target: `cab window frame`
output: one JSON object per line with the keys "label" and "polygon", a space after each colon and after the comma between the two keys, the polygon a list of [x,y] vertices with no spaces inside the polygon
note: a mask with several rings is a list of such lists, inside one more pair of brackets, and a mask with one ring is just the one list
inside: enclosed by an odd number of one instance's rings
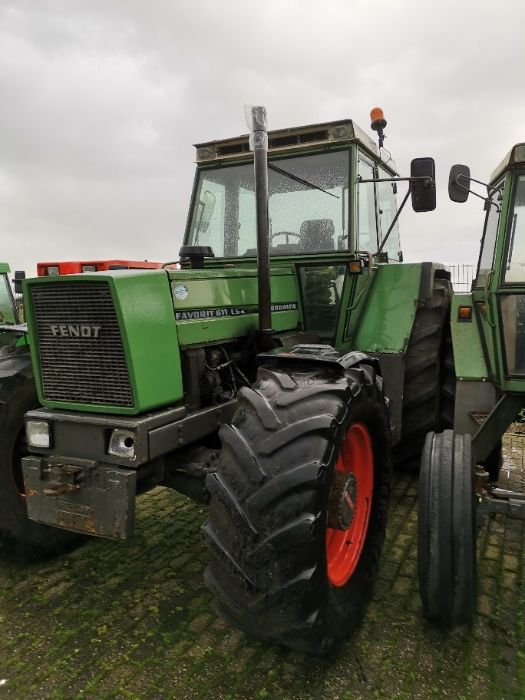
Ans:
{"label": "cab window frame", "polygon": [[[490,203],[486,213],[476,269],[476,275],[472,284],[472,289],[483,289],[486,287],[487,279],[491,271],[494,271],[498,233],[501,223],[501,217],[502,209],[500,204],[497,205]],[[480,267],[485,249],[485,245],[489,220],[493,209],[497,214],[497,218],[496,225],[494,229],[494,237],[492,249],[492,254],[491,267],[486,270],[482,283],[478,282],[480,278]],[[500,179],[493,188],[496,190],[503,186],[504,179]]]}
{"label": "cab window frame", "polygon": [[501,262],[500,281],[500,285],[505,288],[516,287],[521,287],[525,286],[525,274],[523,280],[519,281],[511,280],[506,279],[507,268],[510,250],[513,221],[514,208],[517,190],[520,178],[525,182],[525,170],[519,170],[512,173],[512,182],[507,215],[507,220],[505,224],[505,242],[504,251]]}
{"label": "cab window frame", "polygon": [[[356,241],[355,249],[358,251],[375,253],[378,249],[380,244],[380,227],[378,205],[378,201],[376,183],[374,182],[361,183],[359,179],[361,175],[360,168],[360,163],[362,163],[371,169],[372,179],[377,179],[377,163],[362,151],[358,149],[357,158],[357,167],[358,179],[356,188],[357,192]],[[372,250],[367,250],[361,247],[360,240],[361,235],[360,226],[361,187],[367,185],[371,187],[373,193],[374,209],[375,233],[375,248]]]}

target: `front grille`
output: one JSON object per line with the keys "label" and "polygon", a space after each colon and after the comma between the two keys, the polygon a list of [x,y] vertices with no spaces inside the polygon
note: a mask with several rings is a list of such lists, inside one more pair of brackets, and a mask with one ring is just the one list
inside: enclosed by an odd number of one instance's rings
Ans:
{"label": "front grille", "polygon": [[40,361],[43,395],[45,399],[52,401],[97,404],[124,407],[133,407],[133,399],[121,334],[108,282],[57,282],[30,286]]}

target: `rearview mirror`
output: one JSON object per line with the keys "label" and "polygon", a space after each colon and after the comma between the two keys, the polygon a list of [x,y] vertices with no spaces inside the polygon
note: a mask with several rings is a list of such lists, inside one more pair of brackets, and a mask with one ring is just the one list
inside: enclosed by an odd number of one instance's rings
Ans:
{"label": "rearview mirror", "polygon": [[15,271],[14,274],[14,280],[13,278],[14,285],[14,289],[16,294],[22,294],[22,281],[26,276],[25,271]]}
{"label": "rearview mirror", "polygon": [[422,212],[433,211],[436,207],[435,167],[435,163],[433,158],[428,157],[412,159],[411,166],[411,178],[418,178],[411,181],[410,187],[411,191],[412,207],[415,212]]}
{"label": "rearview mirror", "polygon": [[469,195],[470,173],[469,167],[464,165],[456,164],[451,167],[449,178],[448,189],[449,196],[452,201],[459,203],[463,203],[467,200]]}

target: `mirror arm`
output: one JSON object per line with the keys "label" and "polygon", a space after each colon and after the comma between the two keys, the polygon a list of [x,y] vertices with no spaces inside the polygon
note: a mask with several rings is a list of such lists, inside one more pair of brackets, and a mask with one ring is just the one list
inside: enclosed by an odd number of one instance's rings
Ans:
{"label": "mirror arm", "polygon": [[409,187],[405,196],[400,206],[397,211],[395,216],[391,223],[389,228],[382,242],[377,251],[374,255],[379,255],[388,239],[399,217],[401,212],[407,201],[409,197],[411,192],[411,188]]}
{"label": "mirror arm", "polygon": [[[491,194],[496,192],[501,188],[492,188],[487,184],[483,182],[477,180],[460,174],[456,178],[455,183],[458,187],[483,200],[486,204],[493,205],[497,208],[498,212],[502,210],[501,209],[498,204],[491,199]],[[469,182],[474,182],[481,185],[485,187],[489,190],[489,196],[485,197],[477,193],[468,187],[459,182],[460,178],[469,180]]]}

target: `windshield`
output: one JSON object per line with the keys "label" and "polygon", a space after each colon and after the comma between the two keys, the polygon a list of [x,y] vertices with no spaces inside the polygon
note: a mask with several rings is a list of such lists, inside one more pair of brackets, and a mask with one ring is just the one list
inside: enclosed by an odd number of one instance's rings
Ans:
{"label": "windshield", "polygon": [[504,281],[507,283],[525,283],[525,175],[520,175],[515,183],[513,206],[509,219],[509,239],[507,261],[505,269],[505,276]]}
{"label": "windshield", "polygon": [[[270,161],[268,166],[270,243],[272,255],[326,252],[348,248],[348,225],[346,220],[348,211],[349,151],[341,151]],[[256,219],[253,163],[201,171],[198,178],[187,244],[210,246],[217,257],[256,256]]]}

